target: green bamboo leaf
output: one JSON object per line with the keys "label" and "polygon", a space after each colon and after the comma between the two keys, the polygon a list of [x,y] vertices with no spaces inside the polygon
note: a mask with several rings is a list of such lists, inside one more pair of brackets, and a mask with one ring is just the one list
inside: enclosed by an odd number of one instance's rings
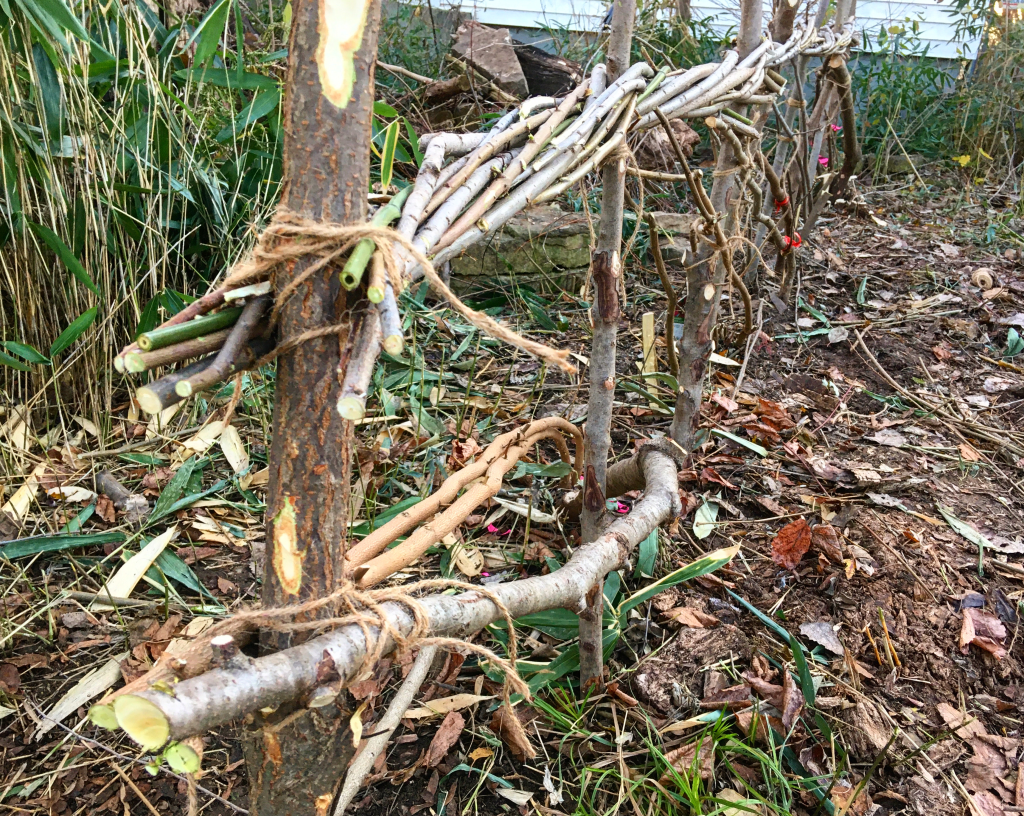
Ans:
{"label": "green bamboo leaf", "polygon": [[61,27],[85,42],[89,42],[91,38],[80,20],[62,0],[25,0],[40,10]]}
{"label": "green bamboo leaf", "polygon": [[420,149],[418,144],[419,140],[417,135],[412,125],[404,116],[402,120],[406,131],[407,136],[417,167],[421,165],[424,157],[423,153]]}
{"label": "green bamboo leaf", "polygon": [[166,485],[155,503],[153,511],[148,520],[150,524],[167,514],[172,506],[180,499],[197,464],[194,456],[185,461]]}
{"label": "green bamboo leaf", "polygon": [[29,366],[5,352],[0,351],[0,364],[25,372],[31,371]]}
{"label": "green bamboo leaf", "polygon": [[38,84],[38,95],[43,115],[44,127],[51,139],[59,139],[63,123],[61,98],[62,100],[61,86],[54,66],[49,56],[41,43],[37,42],[33,46],[32,52]]}
{"label": "green bamboo leaf", "polygon": [[768,451],[763,446],[726,431],[718,429],[711,429],[711,434],[719,437],[728,439],[754,452],[763,457],[768,455]]}
{"label": "green bamboo leaf", "polygon": [[13,341],[4,341],[3,345],[6,350],[33,364],[50,364],[51,360],[31,346]]}
{"label": "green bamboo leaf", "polygon": [[667,575],[631,596],[621,603],[617,609],[621,622],[626,612],[667,589],[689,580],[712,572],[731,562],[741,548],[737,545],[733,547],[716,550]]}
{"label": "green bamboo leaf", "polygon": [[107,531],[93,534],[62,534],[38,536],[5,543],[0,549],[0,557],[9,559],[13,559],[66,549],[122,543],[125,539],[125,535],[117,531]]}
{"label": "green bamboo leaf", "polygon": [[391,122],[385,132],[381,163],[381,184],[383,190],[387,190],[391,182],[396,148],[399,134],[399,122],[396,120]]}
{"label": "green bamboo leaf", "polygon": [[49,228],[31,221],[25,221],[32,231],[56,254],[67,269],[84,285],[96,295],[100,295],[100,290],[84,267],[68,246]]}
{"label": "green bamboo leaf", "polygon": [[235,117],[232,124],[222,129],[216,136],[216,141],[223,143],[235,138],[248,128],[251,124],[271,113],[279,106],[281,91],[277,88],[257,92],[250,103]]}
{"label": "green bamboo leaf", "polygon": [[193,57],[193,65],[202,66],[216,51],[220,41],[224,34],[229,12],[231,5],[231,0],[219,0],[209,10],[186,43],[186,49],[195,44],[195,51]]}
{"label": "green bamboo leaf", "polygon": [[398,113],[397,110],[388,104],[382,101],[375,101],[373,107],[373,113],[376,115],[389,118],[397,117]]}
{"label": "green bamboo leaf", "polygon": [[50,348],[49,352],[51,359],[73,344],[94,322],[98,313],[98,307],[94,306],[82,314],[65,329]]}
{"label": "green bamboo leaf", "polygon": [[155,562],[155,566],[166,576],[189,588],[198,594],[207,596],[219,605],[217,599],[203,586],[194,572],[180,557],[169,549],[165,549],[160,553]]}
{"label": "green bamboo leaf", "polygon": [[658,528],[655,528],[648,537],[640,543],[637,563],[634,575],[637,578],[642,576],[653,577],[655,564],[658,552],[659,540],[659,535]]}
{"label": "green bamboo leaf", "polygon": [[259,74],[248,72],[243,74],[239,77],[235,72],[222,68],[197,68],[175,71],[174,78],[183,81],[191,80],[202,83],[206,82],[219,87],[248,90],[271,90],[281,87],[277,79]]}

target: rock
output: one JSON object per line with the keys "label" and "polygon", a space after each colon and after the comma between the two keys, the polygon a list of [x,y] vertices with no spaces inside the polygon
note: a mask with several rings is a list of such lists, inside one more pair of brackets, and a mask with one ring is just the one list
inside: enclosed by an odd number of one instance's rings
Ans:
{"label": "rock", "polygon": [[689,231],[694,219],[693,215],[689,214],[662,212],[653,212],[651,216],[659,232],[661,252],[666,264],[683,263],[690,247],[689,240]]}
{"label": "rock", "polygon": [[538,292],[578,291],[585,280],[590,261],[590,232],[586,217],[581,213],[566,213],[554,204],[525,209],[510,220],[495,237],[471,247],[462,255],[451,261],[453,291],[461,293],[473,288],[480,278],[493,278],[499,284],[513,282],[531,287]]}
{"label": "rock", "polygon": [[[659,126],[647,131],[634,152],[639,168],[647,170],[674,173],[678,173],[678,159],[663,128]],[[700,137],[684,120],[676,119],[670,122],[675,137],[686,156],[691,158],[695,146],[700,143]]]}
{"label": "rock", "polygon": [[870,170],[876,170],[882,174],[890,175],[913,174],[916,168],[919,170],[925,162],[925,158],[920,154],[914,153],[909,155],[909,160],[901,151],[890,155],[879,158],[875,155],[868,155],[865,160],[865,166]]}
{"label": "rock", "polygon": [[455,40],[452,49],[453,55],[462,60],[488,78],[494,81],[501,90],[524,99],[529,93],[527,82],[512,44],[508,29],[495,29],[473,21],[468,21],[459,27],[454,36]]}
{"label": "rock", "polygon": [[550,54],[534,46],[513,41],[514,50],[526,79],[530,96],[561,96],[577,86],[584,78],[583,70],[579,64]]}
{"label": "rock", "polygon": [[640,701],[662,715],[684,708],[691,709],[703,698],[706,685],[705,673],[721,661],[734,658],[739,666],[747,666],[752,656],[752,646],[744,633],[733,625],[724,624],[710,629],[681,629],[675,639],[639,664],[629,680],[634,694]]}

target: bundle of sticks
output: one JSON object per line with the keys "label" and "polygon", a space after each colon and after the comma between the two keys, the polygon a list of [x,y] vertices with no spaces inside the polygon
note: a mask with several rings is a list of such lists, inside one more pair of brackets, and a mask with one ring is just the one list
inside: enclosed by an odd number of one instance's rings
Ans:
{"label": "bundle of sticks", "polygon": [[[553,199],[613,157],[633,135],[658,125],[664,119],[706,119],[723,140],[747,143],[760,140],[760,130],[731,108],[746,104],[771,105],[781,93],[787,81],[774,69],[799,57],[826,56],[847,51],[854,37],[852,20],[838,30],[799,27],[784,44],[767,39],[742,61],[735,50],[726,51],[722,61],[675,71],[655,70],[645,63],[635,64],[609,85],[604,65],[597,65],[585,81],[563,98],[531,97],[502,117],[487,132],[425,134],[419,141],[424,156],[415,181],[379,207],[370,222],[385,228],[397,221],[396,231],[437,268],[474,244],[487,239],[524,208]],[[271,304],[269,280],[238,289],[216,288],[124,349],[114,361],[119,371],[137,373],[209,355],[138,390],[140,408],[154,414],[253,365],[274,348],[274,338],[265,336],[262,318]],[[381,349],[398,355],[404,342],[394,282],[403,287],[424,277],[422,264],[400,246],[391,247],[405,267],[397,282],[388,275],[373,239],[363,238],[350,253],[341,272],[341,284],[349,290],[360,286],[367,268],[366,294],[376,311],[372,320],[362,320],[337,407],[346,420],[363,417],[370,376]],[[776,244],[784,239],[774,230]]]}

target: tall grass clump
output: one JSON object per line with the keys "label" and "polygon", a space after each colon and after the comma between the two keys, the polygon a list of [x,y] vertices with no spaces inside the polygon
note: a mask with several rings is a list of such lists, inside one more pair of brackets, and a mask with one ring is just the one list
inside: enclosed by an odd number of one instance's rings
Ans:
{"label": "tall grass clump", "polygon": [[[59,415],[52,410],[69,404],[103,426],[104,414],[121,379],[108,368],[114,349],[176,311],[234,259],[277,198],[280,176],[280,79],[283,53],[270,51],[282,31],[279,23],[249,20],[236,0],[218,0],[201,19],[172,22],[143,2],[83,0],[73,11],[61,0],[0,0],[0,190],[0,274],[4,283],[0,308],[0,386],[9,400],[26,402],[33,411],[37,429]],[[266,46],[243,50],[246,37]]]}

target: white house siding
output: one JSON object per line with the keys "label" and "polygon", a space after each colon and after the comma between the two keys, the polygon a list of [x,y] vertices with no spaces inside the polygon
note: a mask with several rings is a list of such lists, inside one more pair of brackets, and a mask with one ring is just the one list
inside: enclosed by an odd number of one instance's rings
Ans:
{"label": "white house siding", "polygon": [[[491,25],[519,28],[556,27],[578,32],[598,32],[609,5],[603,0],[475,0],[461,3],[461,10],[474,16],[478,21]],[[906,25],[908,21],[917,21],[920,27],[919,36],[923,44],[929,45],[929,56],[953,59],[962,56],[972,57],[977,44],[970,44],[965,55],[960,44],[951,41],[955,36],[955,20],[948,13],[949,5],[931,0],[916,0],[912,2],[899,2],[895,0],[857,0],[857,27],[875,37],[881,26]],[[727,28],[738,23],[738,3],[727,0],[696,0],[691,4],[694,16],[714,18],[715,27]]]}

